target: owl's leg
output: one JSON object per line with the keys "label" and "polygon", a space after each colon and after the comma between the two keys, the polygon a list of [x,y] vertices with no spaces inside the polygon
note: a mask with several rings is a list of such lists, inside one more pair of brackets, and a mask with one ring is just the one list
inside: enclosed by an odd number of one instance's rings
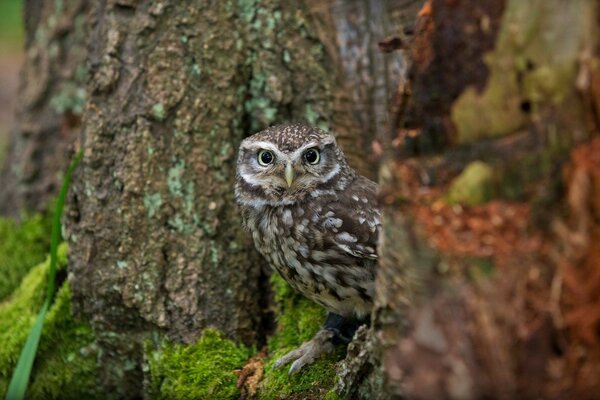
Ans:
{"label": "owl's leg", "polygon": [[329,312],[324,327],[324,329],[334,332],[335,335],[333,339],[335,344],[341,343],[346,344],[350,343],[357,329],[363,324],[368,321],[360,321],[353,319],[347,318],[335,313]]}
{"label": "owl's leg", "polygon": [[296,373],[304,366],[312,363],[318,358],[325,354],[330,353],[334,348],[334,344],[341,343],[347,344],[351,341],[355,331],[361,324],[345,318],[337,314],[329,312],[324,327],[309,341],[304,343],[298,348],[291,351],[276,361],[274,367],[279,368],[293,361],[289,371],[290,374]]}

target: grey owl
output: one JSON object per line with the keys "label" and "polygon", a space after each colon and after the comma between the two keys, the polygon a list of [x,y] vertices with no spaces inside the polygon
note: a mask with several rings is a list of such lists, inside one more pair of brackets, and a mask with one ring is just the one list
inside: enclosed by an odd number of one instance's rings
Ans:
{"label": "grey owl", "polygon": [[372,308],[377,257],[376,247],[380,225],[380,214],[376,202],[377,184],[355,172],[347,163],[333,136],[317,128],[299,124],[272,126],[245,139],[239,147],[235,192],[236,200],[241,210],[245,227],[251,232],[256,247],[272,267],[296,290],[324,307],[329,313],[323,329],[311,340],[277,360],[274,366],[279,367],[293,361],[290,372],[295,372],[324,353],[332,350],[334,341],[348,342],[357,326],[357,321],[367,316]]}

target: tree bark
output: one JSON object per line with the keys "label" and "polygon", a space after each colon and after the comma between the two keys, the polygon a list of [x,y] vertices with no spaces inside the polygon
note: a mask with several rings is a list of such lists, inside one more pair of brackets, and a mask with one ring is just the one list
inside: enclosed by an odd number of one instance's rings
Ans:
{"label": "tree bark", "polygon": [[270,292],[266,274],[242,226],[232,198],[237,147],[244,137],[276,122],[302,121],[333,130],[354,165],[367,174],[371,164],[364,149],[369,143],[368,139],[356,140],[361,133],[347,105],[350,101],[337,59],[333,26],[322,23],[332,19],[331,9],[323,11],[310,2],[301,6],[275,1],[238,2],[104,1],[93,3],[90,13],[89,74],[81,143],[85,154],[74,181],[67,222],[70,251],[70,277],[75,311],[91,320],[101,348],[102,384],[118,396],[132,397],[140,393],[142,382],[142,341],[158,337],[189,343],[196,339],[204,328],[212,325],[234,339],[249,343],[263,343],[268,332]]}
{"label": "tree bark", "polygon": [[[67,2],[59,7],[51,2],[30,0],[25,3],[24,12],[27,37],[27,56],[21,77],[17,124],[13,132],[8,156],[0,176],[0,181],[5,189],[0,194],[0,213],[15,217],[23,210],[42,210],[57,191],[59,177],[71,157],[70,148],[79,136],[81,116],[86,99],[87,67],[86,62],[89,25],[86,17],[88,2],[84,0]],[[368,156],[373,139],[388,126],[388,103],[394,93],[397,77],[402,75],[405,64],[400,52],[384,54],[377,50],[377,43],[388,36],[406,38],[412,25],[410,20],[423,0],[357,0],[326,3],[307,0],[305,11],[315,35],[324,47],[336,76],[333,86],[327,89],[333,93],[334,103],[327,117],[339,140],[352,161],[352,165],[365,175],[375,178],[376,158]],[[274,102],[282,102],[287,107],[290,95],[275,87]],[[318,124],[318,111],[308,108],[300,118]],[[272,108],[266,107],[265,111],[272,114]],[[279,99],[285,93],[287,98]]]}
{"label": "tree bark", "polygon": [[365,358],[362,365],[347,364],[345,369],[370,373],[349,375],[350,383],[344,388],[351,397],[386,398],[592,398],[599,392],[600,352],[598,285],[598,214],[600,66],[598,34],[600,14],[598,1],[461,1],[429,0],[421,11],[414,42],[410,51],[410,86],[400,87],[397,121],[385,143],[390,150],[379,172],[384,213],[381,259],[377,281],[377,297],[372,336],[364,335],[363,348],[370,348],[377,357]]}
{"label": "tree bark", "polygon": [[67,0],[60,3],[36,0],[27,0],[24,4],[26,42],[25,47],[25,59],[21,74],[15,127],[12,132],[10,146],[0,176],[0,214],[18,217],[23,209],[40,211],[46,208],[48,201],[57,194],[62,172],[68,165],[70,157],[69,148],[79,134],[81,116],[85,102],[86,58],[87,27],[85,20],[87,0]]}

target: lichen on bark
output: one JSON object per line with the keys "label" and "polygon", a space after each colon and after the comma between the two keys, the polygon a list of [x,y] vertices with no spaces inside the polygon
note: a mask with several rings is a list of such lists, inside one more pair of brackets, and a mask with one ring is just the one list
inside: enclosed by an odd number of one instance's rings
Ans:
{"label": "lichen on bark", "polygon": [[[334,71],[330,68],[326,52],[313,32],[307,11],[282,2],[266,1],[226,1],[210,6],[203,3],[102,1],[91,6],[92,36],[89,58],[91,67],[82,141],[85,155],[73,188],[67,227],[71,247],[70,272],[75,310],[91,319],[102,352],[103,381],[118,392],[131,394],[140,390],[142,341],[154,332],[176,342],[193,343],[209,325],[231,338],[249,344],[264,340],[263,309],[269,302],[268,284],[262,264],[242,226],[233,198],[236,150],[244,136],[273,123],[294,120],[328,125],[332,112]],[[132,369],[113,368],[109,365],[130,365]]]}

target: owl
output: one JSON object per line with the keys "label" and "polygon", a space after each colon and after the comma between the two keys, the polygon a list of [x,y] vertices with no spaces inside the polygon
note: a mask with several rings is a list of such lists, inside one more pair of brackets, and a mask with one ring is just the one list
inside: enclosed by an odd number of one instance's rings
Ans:
{"label": "owl", "polygon": [[332,135],[313,127],[300,124],[272,126],[243,140],[238,152],[235,194],[245,226],[251,234],[256,248],[273,268],[297,291],[327,309],[328,315],[324,327],[312,339],[276,361],[275,368],[293,362],[289,373],[296,372],[323,354],[332,350],[335,342],[349,342],[360,321],[369,315],[373,302],[377,254],[376,249],[380,224],[380,214],[376,200],[377,184],[358,174],[350,167]]}

